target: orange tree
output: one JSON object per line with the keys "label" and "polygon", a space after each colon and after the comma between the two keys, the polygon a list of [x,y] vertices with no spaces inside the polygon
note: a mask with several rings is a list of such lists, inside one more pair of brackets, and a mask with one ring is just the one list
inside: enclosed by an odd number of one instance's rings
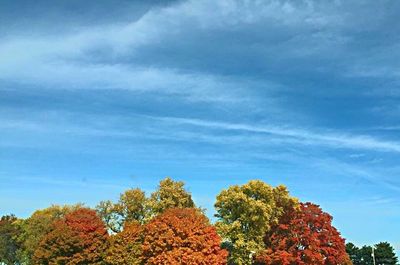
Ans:
{"label": "orange tree", "polygon": [[82,205],[78,204],[77,205],[67,206],[62,206],[54,205],[50,207],[43,209],[35,211],[28,219],[23,220],[19,220],[17,224],[21,232],[20,233],[17,238],[17,242],[21,245],[16,254],[20,263],[23,264],[32,264],[32,260],[34,252],[35,252],[44,236],[52,231],[53,227],[52,225],[56,220],[60,220],[65,217],[65,215],[73,211],[82,207]]}
{"label": "orange tree", "polygon": [[302,203],[299,210],[294,210],[282,218],[280,223],[271,229],[265,238],[266,249],[257,255],[255,259],[256,264],[277,265],[304,265],[308,264],[321,265],[334,265],[351,264],[350,260],[345,249],[345,242],[338,231],[331,225],[332,217],[328,214],[322,211],[318,205],[307,203]]}
{"label": "orange tree", "polygon": [[137,265],[141,264],[141,249],[143,236],[143,229],[141,225],[137,222],[133,222],[129,223],[126,223],[123,230],[117,234],[113,235],[109,238],[110,243],[107,252],[105,260],[106,260],[107,264],[114,265],[124,265],[128,264],[133,265]]}
{"label": "orange tree", "polygon": [[191,208],[186,208],[182,209],[171,209],[167,210],[162,214],[156,217],[147,224],[144,229],[144,238],[142,250],[143,262],[146,264],[207,264],[213,265],[226,264],[227,252],[220,248],[221,240],[214,227],[210,225],[208,219],[198,210]]}
{"label": "orange tree", "polygon": [[44,236],[33,256],[33,264],[39,264],[43,265],[50,264],[63,264],[67,265],[84,264],[100,264],[103,260],[103,254],[105,250],[108,236],[105,226],[101,219],[97,216],[95,211],[87,208],[80,208],[68,214],[62,219],[54,222],[52,231]]}

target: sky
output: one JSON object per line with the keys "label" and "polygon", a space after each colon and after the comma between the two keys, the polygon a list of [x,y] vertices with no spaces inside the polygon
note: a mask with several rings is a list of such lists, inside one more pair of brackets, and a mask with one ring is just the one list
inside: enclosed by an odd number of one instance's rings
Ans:
{"label": "sky", "polygon": [[34,210],[51,205],[82,202],[91,207],[106,199],[117,200],[120,193],[129,188],[140,187],[149,194],[165,176],[184,181],[197,204],[206,208],[209,217],[213,217],[215,197],[223,189],[235,184],[243,184],[252,179],[260,179],[272,185],[284,184],[299,200],[315,202],[333,216],[335,225],[346,239],[359,245],[389,241],[400,251],[400,27],[398,20],[400,1],[292,1],[270,0],[266,1],[224,0],[185,1],[71,0],[0,0],[0,215],[11,213],[27,218]]}

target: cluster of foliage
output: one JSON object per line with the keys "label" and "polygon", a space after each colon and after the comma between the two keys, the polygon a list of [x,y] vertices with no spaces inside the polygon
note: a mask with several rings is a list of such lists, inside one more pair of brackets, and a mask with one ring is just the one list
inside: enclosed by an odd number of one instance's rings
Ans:
{"label": "cluster of foliage", "polygon": [[103,253],[106,251],[108,234],[104,224],[95,211],[87,208],[81,208],[70,213],[60,220],[55,221],[52,225],[51,231],[43,237],[33,256],[33,264],[100,264],[103,260]]}
{"label": "cluster of foliage", "polygon": [[123,193],[117,203],[106,201],[99,204],[96,211],[79,205],[69,206],[54,206],[34,212],[31,217],[23,220],[11,215],[2,217],[0,223],[0,264],[48,265],[53,264],[73,265],[86,264],[110,265],[117,264],[226,264],[227,251],[221,248],[221,239],[202,211],[195,206],[190,194],[184,189],[184,183],[166,178],[160,182],[158,189],[147,198],[144,192],[139,189],[132,189]]}
{"label": "cluster of foliage", "polygon": [[191,208],[174,208],[167,209],[161,214],[154,218],[146,224],[142,225],[137,222],[127,223],[122,232],[111,236],[110,243],[105,260],[107,264],[130,264],[134,265],[147,264],[206,264],[213,265],[226,264],[227,252],[220,247],[221,241],[219,236],[213,226],[209,224],[207,217],[197,209]]}
{"label": "cluster of foliage", "polygon": [[14,264],[18,261],[16,257],[17,250],[19,249],[19,245],[16,239],[19,234],[19,230],[17,224],[16,226],[17,218],[13,215],[7,215],[0,218],[0,262],[7,264]]}
{"label": "cluster of foliage", "polygon": [[219,265],[226,264],[227,251],[220,248],[221,240],[214,227],[210,225],[208,219],[198,209],[171,209],[158,216],[146,225],[145,230],[145,235],[142,248],[144,261],[145,264],[206,264]]}
{"label": "cluster of foliage", "polygon": [[170,208],[193,208],[195,205],[192,199],[191,194],[186,191],[184,187],[184,183],[180,181],[174,181],[168,177],[161,181],[157,190],[148,198],[146,197],[145,192],[138,188],[128,190],[121,194],[118,202],[114,203],[109,200],[100,202],[100,203],[97,207],[97,211],[111,231],[115,233],[121,232],[125,223],[136,222],[143,224],[147,222],[152,218]]}
{"label": "cluster of foliage", "polygon": [[285,212],[297,207],[297,199],[290,196],[288,190],[283,186],[273,187],[261,181],[253,180],[246,184],[240,186],[236,185],[230,187],[219,194],[215,205],[217,213],[216,216],[218,220],[216,224],[219,233],[225,240],[224,244],[230,253],[228,261],[232,264],[252,264],[252,260],[251,255],[264,249],[265,248],[263,240],[266,234],[272,226],[277,224],[280,218]]}
{"label": "cluster of foliage", "polygon": [[[184,264],[202,264],[206,265],[231,264],[245,265],[250,264],[285,265],[343,265],[352,264],[348,255],[355,264],[373,264],[371,263],[358,263],[357,259],[367,252],[366,247],[359,249],[353,245],[345,245],[345,241],[332,225],[332,217],[321,210],[319,206],[309,203],[300,203],[296,198],[292,197],[284,186],[273,187],[261,181],[251,181],[247,184],[231,186],[216,197],[216,224],[212,225],[201,209],[197,208],[190,194],[184,187],[184,183],[167,178],[160,182],[158,189],[148,196],[140,189],[130,189],[121,194],[117,202],[103,201],[93,210],[80,205],[68,206],[54,206],[34,212],[31,217],[24,220],[11,215],[2,217],[0,221],[0,264],[39,265],[61,264],[66,265],[91,264],[105,265]],[[378,264],[395,264],[397,257],[389,255],[384,242],[375,246],[376,257],[380,259]],[[392,259],[394,263],[386,263]]]}
{"label": "cluster of foliage", "polygon": [[332,217],[328,214],[323,212],[318,205],[307,203],[300,203],[300,209],[295,209],[285,214],[288,215],[266,235],[265,240],[266,249],[262,252],[258,254],[255,260],[257,264],[264,264],[271,265],[275,264],[290,265],[322,264],[327,265],[344,265],[351,264],[350,260],[346,252],[344,240],[336,229],[331,225]]}
{"label": "cluster of foliage", "polygon": [[58,220],[62,219],[65,215],[83,206],[81,205],[76,205],[72,206],[52,206],[42,210],[38,210],[33,213],[28,219],[23,220],[19,220],[16,224],[18,227],[20,232],[16,238],[17,242],[19,242],[20,247],[17,251],[16,258],[20,263],[25,264],[31,264],[32,262],[33,255],[44,236],[51,232],[53,223]]}
{"label": "cluster of foliage", "polygon": [[122,231],[110,237],[110,244],[106,254],[105,260],[107,264],[114,265],[123,265],[127,264],[136,265],[142,264],[142,251],[141,247],[143,242],[143,227],[137,222],[130,223],[126,223]]}
{"label": "cluster of foliage", "polygon": [[396,265],[398,261],[393,247],[387,242],[381,242],[373,246],[369,246],[365,245],[360,248],[354,245],[354,244],[350,242],[346,244],[346,250],[351,260],[354,265],[374,265],[373,256],[372,254],[374,253],[375,259],[375,264],[390,265]]}

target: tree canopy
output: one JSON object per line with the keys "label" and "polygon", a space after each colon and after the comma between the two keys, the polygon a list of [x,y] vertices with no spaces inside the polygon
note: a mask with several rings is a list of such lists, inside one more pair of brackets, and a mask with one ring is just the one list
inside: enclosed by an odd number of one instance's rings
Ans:
{"label": "tree canopy", "polygon": [[195,207],[195,205],[191,195],[184,187],[184,182],[180,181],[175,181],[168,177],[160,182],[157,190],[151,194],[149,201],[149,208],[153,216],[164,212],[165,210],[173,208],[191,208]]}
{"label": "tree canopy", "polygon": [[14,264],[18,261],[16,253],[19,247],[17,240],[16,240],[20,232],[20,230],[16,223],[17,223],[18,219],[13,215],[5,215],[0,218],[0,264],[3,263],[9,265]]}
{"label": "tree canopy", "polygon": [[126,223],[123,230],[121,232],[111,236],[109,242],[109,247],[107,251],[106,258],[107,264],[114,265],[138,265],[142,264],[142,253],[143,231],[143,227],[139,223],[135,222]]}
{"label": "tree canopy", "polygon": [[322,211],[318,205],[307,203],[301,203],[300,209],[295,209],[291,212],[286,213],[288,216],[280,223],[276,225],[266,234],[265,239],[266,249],[257,255],[256,260],[257,264],[274,265],[274,264],[289,265],[305,265],[309,264],[320,265],[344,265],[351,264],[350,260],[346,252],[344,239],[340,235],[338,231],[331,225],[332,217],[328,214]]}
{"label": "tree canopy", "polygon": [[180,264],[187,265],[191,264],[218,265],[226,264],[227,251],[220,248],[221,240],[214,227],[210,225],[208,219],[197,209],[190,208],[182,209],[168,209],[162,214],[156,217],[145,226],[143,246],[143,260],[144,264]]}
{"label": "tree canopy", "polygon": [[78,208],[83,207],[79,204],[75,205],[69,206],[62,206],[54,205],[47,208],[35,211],[30,217],[20,222],[18,222],[21,232],[18,237],[18,241],[22,247],[17,251],[17,255],[19,262],[26,264],[31,264],[32,257],[43,237],[53,229],[52,225],[54,221],[62,219],[66,214]]}
{"label": "tree canopy", "polygon": [[145,192],[138,188],[128,190],[121,194],[118,202],[114,203],[108,200],[100,202],[100,203],[96,208],[101,217],[111,231],[116,233],[121,231],[125,222],[130,222],[135,221],[141,224],[145,223],[155,216],[171,208],[190,208],[195,206],[190,193],[184,188],[184,182],[171,180],[173,179],[168,177],[160,181],[159,185],[156,191],[153,192],[149,198],[146,197]]}
{"label": "tree canopy", "polygon": [[259,180],[253,180],[248,183],[240,186],[234,185],[223,191],[217,196],[217,200],[215,204],[218,220],[216,224],[219,233],[225,241],[224,246],[230,250],[229,262],[233,264],[252,264],[251,254],[265,249],[263,240],[266,233],[270,230],[271,226],[277,224],[285,212],[297,207],[298,203],[296,199],[290,196],[288,190],[283,186],[273,187]]}
{"label": "tree canopy", "polygon": [[376,259],[376,263],[379,264],[389,265],[393,265],[397,264],[398,260],[393,247],[390,243],[386,242],[381,242],[377,244],[376,243],[374,252]]}
{"label": "tree canopy", "polygon": [[97,211],[110,230],[116,233],[121,231],[126,221],[127,222],[134,222],[143,223],[149,218],[148,205],[148,200],[146,197],[145,192],[138,188],[134,189],[130,189],[121,194],[118,202],[114,204],[109,200],[100,202],[98,206],[96,207]]}
{"label": "tree canopy", "polygon": [[398,263],[398,258],[395,253],[394,248],[387,242],[381,242],[373,246],[368,246],[366,245],[360,248],[359,248],[350,242],[346,244],[346,250],[350,257],[354,265],[374,265],[372,254],[372,248],[374,248],[374,252],[376,264],[387,265],[394,265]]}
{"label": "tree canopy", "polygon": [[102,264],[104,255],[107,245],[107,239],[108,235],[103,222],[97,215],[95,211],[87,208],[80,208],[68,214],[60,220],[56,220],[52,225],[53,230],[44,236],[34,254],[33,259],[33,264],[43,265],[50,264],[63,264],[67,265],[84,264]]}
{"label": "tree canopy", "polygon": [[291,196],[285,186],[273,187],[259,180],[254,180],[242,185],[233,185],[220,192],[216,199],[215,205],[217,218],[214,226],[210,223],[203,210],[195,206],[191,194],[186,190],[183,182],[166,178],[161,180],[156,190],[148,196],[141,188],[129,189],[120,194],[118,201],[103,200],[94,210],[78,204],[70,206],[55,206],[35,211],[28,219],[19,219],[12,215],[7,215],[0,218],[0,264],[11,265],[84,265],[88,264],[101,265],[188,264],[186,265],[211,264],[248,265],[253,264],[276,265],[350,265],[374,265],[372,254],[374,249],[376,265],[395,265],[398,260],[393,247],[387,242],[381,242],[373,246],[364,246],[360,248],[351,243],[346,244],[332,223],[332,217],[317,205],[310,203],[299,203],[297,199]]}

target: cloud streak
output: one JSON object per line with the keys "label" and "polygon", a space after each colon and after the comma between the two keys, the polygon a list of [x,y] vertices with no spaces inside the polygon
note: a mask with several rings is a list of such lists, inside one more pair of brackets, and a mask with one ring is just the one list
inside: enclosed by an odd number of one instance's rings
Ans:
{"label": "cloud streak", "polygon": [[[136,114],[130,117],[114,116],[116,115],[108,116],[86,115],[86,122],[80,125],[73,122],[74,117],[73,113],[61,112],[56,112],[51,115],[47,115],[45,124],[42,120],[44,117],[38,116],[35,122],[27,120],[11,120],[3,119],[0,127],[7,129],[20,129],[40,132],[53,131],[72,134],[105,137],[153,137],[163,139],[185,140],[190,141],[194,140],[218,143],[233,143],[239,141],[249,141],[254,143],[263,141],[279,143],[286,143],[298,145],[311,145],[322,146],[335,149],[338,148],[344,148],[360,150],[366,150],[374,152],[379,151],[400,153],[400,142],[384,140],[367,135],[357,135],[337,132],[332,130],[325,132],[316,128],[312,130],[308,130],[300,128],[293,128],[286,126],[278,126],[259,124],[233,123],[211,120],[162,116],[156,116]],[[219,130],[236,132],[232,135],[220,134],[211,130]],[[129,124],[134,124],[140,121],[141,127],[133,129]],[[193,127],[209,129],[206,131],[199,132],[192,128]],[[176,125],[183,125],[186,127],[173,127]],[[60,124],[60,118],[65,120]],[[242,133],[252,133],[250,135]],[[179,135],[177,138],[173,135]],[[109,128],[111,124],[113,128]]]}
{"label": "cloud streak", "polygon": [[393,141],[386,141],[363,135],[353,135],[333,133],[321,133],[299,129],[295,129],[273,126],[261,126],[245,124],[229,123],[205,120],[178,118],[165,117],[160,119],[165,121],[183,124],[193,125],[203,127],[237,131],[244,131],[256,133],[261,133],[293,138],[306,141],[306,143],[314,143],[320,145],[326,145],[334,148],[339,147],[357,149],[365,149],[373,151],[377,151],[378,150],[383,151],[400,152],[400,143]]}

